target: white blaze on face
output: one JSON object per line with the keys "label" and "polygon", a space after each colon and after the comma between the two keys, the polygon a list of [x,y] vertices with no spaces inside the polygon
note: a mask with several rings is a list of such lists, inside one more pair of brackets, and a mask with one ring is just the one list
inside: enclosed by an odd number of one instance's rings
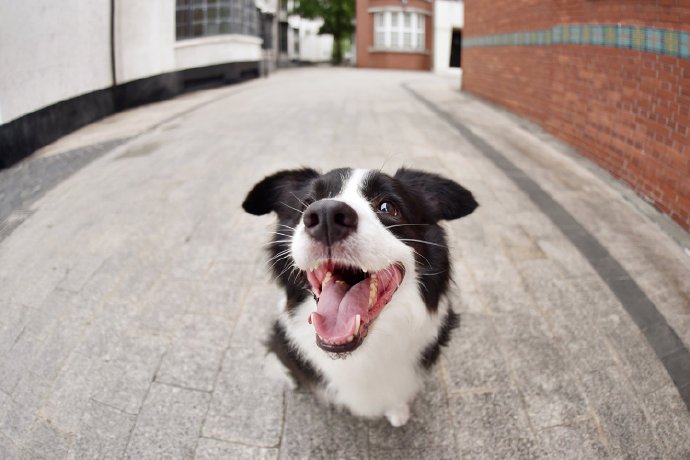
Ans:
{"label": "white blaze on face", "polygon": [[[339,200],[347,204],[358,213],[358,221],[357,230],[344,240],[336,243],[331,249],[331,257],[340,263],[348,264],[366,271],[376,271],[384,269],[394,263],[403,263],[407,274],[413,274],[415,270],[413,250],[388,231],[381,222],[374,211],[370,202],[363,196],[362,189],[370,172],[370,170],[357,169],[352,171],[340,194],[329,199]],[[322,243],[314,241],[305,231],[304,223],[300,221],[295,230],[291,246],[292,256],[297,266],[301,269],[306,271],[325,261],[327,257],[327,250]]]}

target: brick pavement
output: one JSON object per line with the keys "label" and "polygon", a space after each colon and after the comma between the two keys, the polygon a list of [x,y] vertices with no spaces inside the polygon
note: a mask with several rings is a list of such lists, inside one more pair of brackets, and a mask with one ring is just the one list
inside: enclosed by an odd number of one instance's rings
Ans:
{"label": "brick pavement", "polygon": [[[534,127],[453,90],[454,83],[428,74],[337,69],[309,69],[283,72],[245,85],[216,90],[217,101],[187,109],[105,153],[39,196],[29,206],[30,213],[0,245],[0,458],[622,458],[683,458],[690,455],[690,415],[663,363],[602,276],[542,210],[476,146],[403,87],[403,83],[464,125],[525,172],[588,231],[633,279],[686,344],[690,343],[689,260],[679,245],[639,210],[640,206]],[[283,389],[265,380],[261,372],[262,340],[279,295],[267,278],[262,247],[273,219],[243,215],[239,206],[250,185],[275,169],[308,165],[325,170],[345,164],[393,171],[403,164],[447,174],[472,189],[482,206],[469,218],[448,224],[457,279],[456,308],[463,315],[462,326],[414,406],[410,424],[396,430],[383,421],[364,421],[316,404],[310,394]]]}

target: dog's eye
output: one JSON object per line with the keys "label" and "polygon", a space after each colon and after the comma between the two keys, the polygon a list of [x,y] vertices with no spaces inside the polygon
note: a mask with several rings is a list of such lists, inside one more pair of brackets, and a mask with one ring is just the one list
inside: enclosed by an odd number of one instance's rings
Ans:
{"label": "dog's eye", "polygon": [[390,215],[394,217],[395,217],[399,216],[400,212],[392,203],[385,201],[379,204],[379,211]]}

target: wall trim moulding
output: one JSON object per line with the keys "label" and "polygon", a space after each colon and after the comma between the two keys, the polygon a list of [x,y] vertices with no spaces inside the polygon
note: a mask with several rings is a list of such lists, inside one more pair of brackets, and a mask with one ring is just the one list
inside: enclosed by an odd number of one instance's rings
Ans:
{"label": "wall trim moulding", "polygon": [[588,24],[572,24],[568,25],[558,25],[548,29],[466,37],[463,41],[462,48],[469,48],[495,46],[532,46],[577,45],[600,46],[635,50],[686,59],[690,59],[690,33],[668,29],[643,26]]}

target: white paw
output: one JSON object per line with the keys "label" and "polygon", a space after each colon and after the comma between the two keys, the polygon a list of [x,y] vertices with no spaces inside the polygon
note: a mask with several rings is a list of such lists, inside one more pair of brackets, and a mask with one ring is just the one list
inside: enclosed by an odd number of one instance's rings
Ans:
{"label": "white paw", "polygon": [[393,427],[398,427],[402,426],[406,424],[410,417],[410,412],[408,404],[403,404],[385,412],[385,416]]}
{"label": "white paw", "polygon": [[265,375],[275,381],[282,383],[292,390],[296,390],[297,385],[287,369],[280,361],[274,353],[270,352],[265,356],[263,368]]}

